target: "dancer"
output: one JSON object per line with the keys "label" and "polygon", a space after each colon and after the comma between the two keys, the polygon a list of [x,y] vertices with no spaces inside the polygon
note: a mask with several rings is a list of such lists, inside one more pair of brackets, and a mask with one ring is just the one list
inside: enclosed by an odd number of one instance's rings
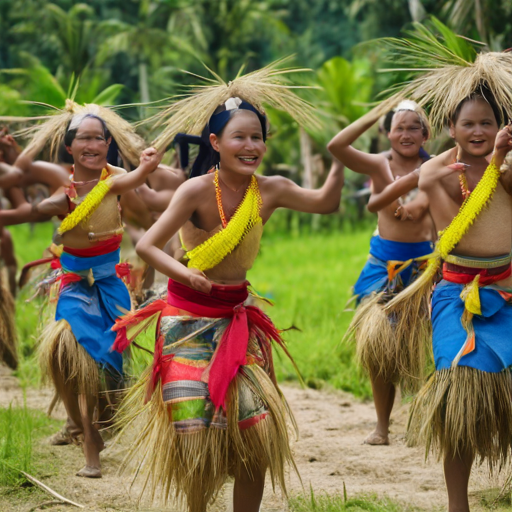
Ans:
{"label": "dancer", "polygon": [[129,310],[131,305],[128,290],[120,278],[128,273],[125,265],[119,265],[119,247],[123,233],[117,196],[142,184],[159,163],[160,155],[152,148],[142,151],[139,168],[128,174],[125,170],[107,164],[107,155],[113,138],[123,154],[133,160],[142,143],[129,124],[110,110],[93,105],[81,106],[68,102],[66,110],[55,115],[46,123],[35,128],[36,134],[21,156],[37,154],[49,140],[50,148],[57,148],[63,141],[74,162],[73,177],[66,193],[57,194],[39,203],[35,208],[39,214],[65,216],[57,232],[64,247],[57,265],[61,267],[45,284],[51,284],[50,297],[58,295],[55,318],[45,328],[41,338],[40,359],[44,373],[50,377],[71,421],[84,435],[83,445],[86,465],[76,475],[97,478],[101,477],[100,452],[105,446],[93,420],[98,407],[98,396],[101,389],[116,390],[122,385],[122,357],[110,351],[115,335],[109,331],[118,315]]}
{"label": "dancer", "polygon": [[[428,104],[434,125],[439,129],[447,123],[457,146],[433,159],[422,167],[419,186],[427,195],[433,220],[441,235],[425,272],[416,282],[387,305],[389,311],[401,310],[413,332],[429,324],[429,316],[418,314],[419,304],[429,296],[442,262],[442,281],[435,287],[432,297],[433,350],[436,370],[418,394],[412,406],[408,435],[410,444],[426,441],[427,451],[433,450],[443,457],[450,512],[469,511],[468,484],[473,460],[487,461],[491,470],[501,468],[509,458],[512,441],[511,365],[512,351],[507,340],[512,324],[511,292],[512,206],[512,172],[505,158],[512,147],[511,126],[499,130],[500,125],[512,115],[512,54],[491,52],[479,54],[473,63],[456,63],[421,75],[403,88],[404,93]],[[440,80],[447,86],[442,89],[435,86]]]}
{"label": "dancer", "polygon": [[[120,351],[128,345],[127,333],[141,331],[134,327],[155,313],[159,316],[154,366],[132,390],[120,410],[125,428],[138,421],[144,428],[131,440],[129,459],[148,469],[144,483],[153,498],[161,491],[164,502],[174,497],[185,500],[191,512],[202,512],[217,495],[229,474],[235,477],[233,501],[235,512],[259,511],[267,469],[274,484],[278,483],[285,493],[284,466],[293,461],[289,445],[286,417],[287,409],[274,375],[271,340],[285,348],[279,332],[259,308],[244,305],[249,293],[246,275],[258,252],[263,226],[277,208],[284,207],[306,212],[329,213],[338,209],[343,181],[343,167],[337,163],[332,168],[323,187],[317,190],[305,190],[286,178],[255,175],[266,151],[267,119],[262,107],[263,103],[286,110],[302,124],[313,123],[313,109],[285,87],[284,74],[275,64],[229,83],[203,88],[196,94],[171,106],[167,128],[154,145],[165,147],[179,130],[203,131],[205,142],[193,167],[205,169],[218,164],[213,172],[190,179],[177,190],[168,208],[138,244],[137,251],[150,264],[169,277],[167,301],[160,300],[116,323],[116,346]],[[186,251],[185,265],[165,253],[162,248],[178,229]],[[146,395],[150,402],[144,405]]]}
{"label": "dancer", "polygon": [[378,233],[372,237],[370,244],[370,255],[354,287],[358,308],[347,333],[355,337],[359,362],[370,376],[377,417],[377,426],[363,442],[373,445],[389,445],[389,423],[395,397],[395,386],[401,383],[402,391],[411,392],[418,388],[425,366],[426,345],[425,340],[413,339],[404,332],[398,332],[394,327],[396,319],[383,313],[383,304],[412,282],[418,275],[424,256],[432,251],[433,226],[423,197],[418,197],[417,188],[419,169],[427,155],[422,148],[430,134],[429,124],[422,110],[413,102],[403,101],[387,117],[390,121],[388,137],[392,146],[388,154],[368,154],[354,148],[352,144],[380,118],[383,106],[379,107],[341,131],[327,146],[332,154],[353,171],[370,175],[373,187],[367,209],[378,213]]}

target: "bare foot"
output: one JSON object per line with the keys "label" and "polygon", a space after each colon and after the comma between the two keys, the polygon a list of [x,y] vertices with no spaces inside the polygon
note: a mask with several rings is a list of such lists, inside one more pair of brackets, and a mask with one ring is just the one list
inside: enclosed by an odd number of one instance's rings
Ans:
{"label": "bare foot", "polygon": [[383,436],[375,431],[366,437],[366,438],[363,442],[363,444],[374,445],[389,445],[389,440],[388,436]]}
{"label": "bare foot", "polygon": [[99,467],[95,467],[86,465],[76,474],[76,476],[90,478],[102,478],[101,470]]}
{"label": "bare foot", "polygon": [[73,444],[73,439],[70,433],[69,433],[65,428],[51,436],[48,440],[50,445],[57,446],[61,446]]}

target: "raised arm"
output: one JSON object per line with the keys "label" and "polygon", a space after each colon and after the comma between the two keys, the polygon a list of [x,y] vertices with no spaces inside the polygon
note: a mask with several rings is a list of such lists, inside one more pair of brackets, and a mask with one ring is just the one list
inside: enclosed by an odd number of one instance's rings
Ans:
{"label": "raised arm", "polygon": [[344,166],[338,161],[334,160],[324,185],[320,188],[315,190],[306,189],[299,186],[292,181],[286,178],[278,176],[268,177],[262,182],[261,188],[263,200],[263,216],[265,221],[271,215],[274,210],[281,207],[303,212],[325,214],[332,213],[338,210],[341,197],[341,191],[344,184]]}
{"label": "raised arm", "polygon": [[373,192],[369,200],[367,207],[370,212],[375,213],[387,207],[404,195],[418,186],[419,174],[419,168],[405,176],[399,178],[389,184],[380,192]]}
{"label": "raised arm", "polygon": [[145,181],[148,175],[156,169],[160,162],[163,155],[154,148],[147,148],[141,154],[139,167],[128,173],[115,177],[110,191],[116,195],[120,195],[141,186]]}
{"label": "raised arm", "polygon": [[31,222],[40,222],[51,219],[51,216],[41,214],[35,210],[25,197],[22,189],[14,187],[8,191],[7,195],[13,207],[8,210],[0,210],[0,226],[6,226]]}
{"label": "raised arm", "polygon": [[188,268],[163,251],[164,246],[169,240],[192,216],[201,201],[201,193],[204,186],[197,178],[186,183],[178,189],[167,209],[153,226],[148,230],[137,244],[136,250],[140,257],[150,265],[165,275],[181,283],[208,294],[211,289],[211,284],[201,271]]}
{"label": "raised arm", "polygon": [[380,114],[371,111],[342,130],[330,141],[327,147],[331,154],[352,171],[368,175],[374,180],[380,176],[384,176],[387,181],[384,185],[393,181],[392,176],[387,159],[383,155],[366,153],[353,148],[352,144],[374,124],[378,121]]}

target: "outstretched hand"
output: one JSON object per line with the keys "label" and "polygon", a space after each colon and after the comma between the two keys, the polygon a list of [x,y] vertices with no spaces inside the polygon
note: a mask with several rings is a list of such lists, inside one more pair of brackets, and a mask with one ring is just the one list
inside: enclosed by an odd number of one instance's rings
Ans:
{"label": "outstretched hand", "polygon": [[210,294],[212,288],[212,284],[211,282],[202,271],[194,268],[189,268],[190,275],[189,278],[189,286],[195,290],[208,294]]}

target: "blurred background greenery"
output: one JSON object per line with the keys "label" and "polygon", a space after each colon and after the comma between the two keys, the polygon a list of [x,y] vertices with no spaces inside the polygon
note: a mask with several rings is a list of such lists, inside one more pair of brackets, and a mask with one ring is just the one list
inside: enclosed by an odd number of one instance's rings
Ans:
{"label": "blurred background greenery", "polygon": [[[335,132],[362,115],[370,102],[397,79],[397,74],[378,72],[384,65],[379,45],[363,43],[376,38],[398,36],[413,23],[435,16],[458,34],[485,43],[490,49],[499,50],[512,46],[512,3],[507,0],[272,0],[93,0],[83,3],[67,0],[48,1],[44,0],[0,0],[0,116],[42,115],[43,108],[22,102],[29,100],[62,107],[79,81],[75,99],[79,102],[94,102],[110,105],[156,102],[184,92],[184,87],[199,80],[182,70],[207,76],[205,65],[226,80],[232,79],[243,65],[249,72],[282,57],[295,54],[294,65],[310,68],[313,72],[300,78],[301,82],[321,86],[307,97],[317,108],[325,126],[320,130],[300,130],[287,116],[270,111],[272,134],[263,172],[283,174],[302,184],[314,186],[321,182],[331,163],[324,147]],[[359,224],[365,217],[365,199],[356,192],[364,187],[365,177],[349,172],[340,215],[346,222]],[[293,228],[292,220],[315,230],[323,228],[337,229],[341,221],[337,219],[320,222],[310,218],[290,216],[284,226],[288,231]],[[385,140],[374,130],[357,142],[362,149],[376,151],[386,149]],[[156,108],[131,106],[121,111],[132,122],[148,117]],[[148,126],[141,128],[149,143],[152,135]]]}

